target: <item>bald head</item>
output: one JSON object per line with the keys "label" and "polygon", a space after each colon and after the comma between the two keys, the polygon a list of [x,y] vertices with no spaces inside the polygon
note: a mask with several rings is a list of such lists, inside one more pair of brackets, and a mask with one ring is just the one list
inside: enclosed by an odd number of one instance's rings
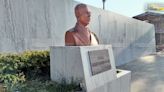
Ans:
{"label": "bald head", "polygon": [[86,4],[79,4],[75,6],[75,16],[78,18],[81,14],[82,9],[87,8]]}
{"label": "bald head", "polygon": [[90,12],[86,4],[79,4],[75,6],[75,15],[77,19],[77,22],[79,22],[85,26],[89,24],[90,18]]}

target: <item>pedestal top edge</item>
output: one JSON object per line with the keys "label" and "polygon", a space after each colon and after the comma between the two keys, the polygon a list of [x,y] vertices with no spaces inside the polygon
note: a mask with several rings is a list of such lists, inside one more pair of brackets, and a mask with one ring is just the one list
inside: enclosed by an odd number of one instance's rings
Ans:
{"label": "pedestal top edge", "polygon": [[67,46],[59,45],[53,46],[49,46],[50,48],[54,48],[58,47],[63,48],[73,48],[71,47],[75,48],[86,47],[105,47],[103,46],[108,47],[112,47],[112,45],[110,44],[106,45],[100,44],[102,45],[89,46]]}

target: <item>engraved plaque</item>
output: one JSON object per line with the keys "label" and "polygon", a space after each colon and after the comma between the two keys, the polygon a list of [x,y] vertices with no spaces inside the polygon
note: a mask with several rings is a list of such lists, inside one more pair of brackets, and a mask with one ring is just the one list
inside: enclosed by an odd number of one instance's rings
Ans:
{"label": "engraved plaque", "polygon": [[109,57],[108,50],[106,49],[102,50],[98,50],[90,51],[88,52],[90,64],[91,65],[91,69],[92,75],[95,75],[103,72],[111,69],[111,66]]}

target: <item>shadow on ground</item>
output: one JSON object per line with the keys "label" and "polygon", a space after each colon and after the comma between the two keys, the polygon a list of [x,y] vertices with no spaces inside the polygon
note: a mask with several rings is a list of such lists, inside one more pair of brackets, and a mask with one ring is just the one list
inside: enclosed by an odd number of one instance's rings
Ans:
{"label": "shadow on ground", "polygon": [[151,55],[142,57],[135,60],[134,61],[121,66],[116,67],[120,69],[130,70],[132,73],[131,88],[131,92],[164,92],[164,54],[157,54],[155,55]]}

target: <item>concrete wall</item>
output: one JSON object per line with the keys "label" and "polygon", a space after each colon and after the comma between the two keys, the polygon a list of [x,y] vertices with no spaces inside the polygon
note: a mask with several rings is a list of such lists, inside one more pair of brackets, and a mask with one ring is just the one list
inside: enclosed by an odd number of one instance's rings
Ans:
{"label": "concrete wall", "polygon": [[[70,0],[0,0],[0,52],[20,52],[25,50],[46,49],[53,45],[64,45],[64,39],[65,31],[74,26],[76,21],[74,15],[73,9],[77,2]],[[108,11],[106,11],[94,7],[90,7],[92,12],[92,17],[91,22],[89,26],[92,31],[96,33],[100,40],[102,44],[112,44],[113,46],[114,54],[116,62],[116,65],[120,65],[130,61],[138,57],[151,53],[155,51],[155,41],[154,26],[150,24],[136,20]]]}

